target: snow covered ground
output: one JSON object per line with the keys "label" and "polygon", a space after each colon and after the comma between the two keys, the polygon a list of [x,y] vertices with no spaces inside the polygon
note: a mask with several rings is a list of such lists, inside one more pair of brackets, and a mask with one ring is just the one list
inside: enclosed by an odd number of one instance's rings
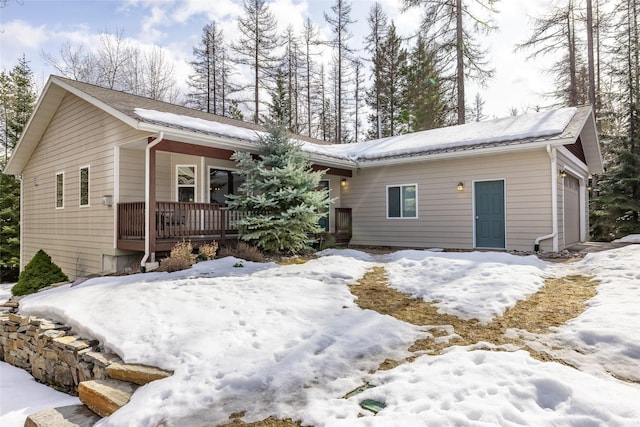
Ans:
{"label": "snow covered ground", "polygon": [[[76,286],[64,286],[22,299],[21,313],[48,316],[65,321],[82,334],[97,338],[129,362],[144,363],[175,371],[174,376],[140,387],[128,405],[101,422],[101,426],[145,425],[194,426],[226,422],[231,413],[245,411],[245,421],[256,421],[273,415],[317,426],[542,425],[636,426],[640,424],[640,385],[615,379],[634,378],[640,370],[640,244],[587,256],[582,262],[567,265],[545,263],[534,257],[519,257],[502,253],[449,253],[411,250],[375,256],[352,250],[322,252],[319,258],[300,265],[255,264],[228,258],[202,263],[187,271],[92,279]],[[428,330],[358,307],[348,287],[375,265],[385,265],[391,286],[414,296],[436,301],[440,311],[467,319],[474,317],[485,323],[540,289],[546,277],[578,273],[596,275],[602,283],[584,313],[546,336],[529,336],[540,346],[554,346],[559,355],[569,358],[580,370],[560,364],[535,360],[526,351],[490,351],[491,344],[482,343],[469,347],[453,347],[440,356],[423,356],[390,370],[368,373],[387,358],[399,360],[408,355],[407,348],[418,338],[428,336]],[[3,367],[0,426],[23,425],[9,418],[21,403],[7,392]],[[387,404],[376,416],[358,405],[366,398]],[[366,382],[376,386],[345,400],[344,395]]]}

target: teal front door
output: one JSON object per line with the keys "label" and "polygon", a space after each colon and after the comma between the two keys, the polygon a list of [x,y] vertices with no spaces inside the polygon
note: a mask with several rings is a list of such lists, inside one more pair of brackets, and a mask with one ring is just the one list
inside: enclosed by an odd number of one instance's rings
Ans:
{"label": "teal front door", "polygon": [[498,180],[496,181],[488,181],[476,182],[474,187],[475,191],[475,247],[480,248],[494,248],[505,249],[505,211],[504,180]]}

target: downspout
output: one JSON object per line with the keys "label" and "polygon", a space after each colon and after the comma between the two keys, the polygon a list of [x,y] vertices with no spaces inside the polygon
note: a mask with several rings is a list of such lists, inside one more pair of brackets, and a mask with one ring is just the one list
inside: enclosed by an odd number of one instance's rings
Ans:
{"label": "downspout", "polygon": [[24,192],[24,176],[21,174],[16,177],[20,182],[20,196],[19,207],[20,211],[19,216],[19,222],[20,220],[19,229],[20,236],[19,240],[20,244],[19,257],[19,272],[22,272],[24,267],[24,234],[24,199],[25,201]]}
{"label": "downspout", "polygon": [[546,145],[546,149],[551,161],[551,171],[552,215],[552,233],[535,238],[534,251],[538,252],[540,249],[540,243],[541,241],[553,238],[553,251],[557,251],[558,247],[558,243],[557,236],[558,232],[557,193],[557,156],[556,149],[551,147],[550,145]]}
{"label": "downspout", "polygon": [[[145,273],[146,267],[146,263],[151,255],[150,250],[150,228],[149,213],[151,208],[150,203],[150,193],[152,190],[150,187],[150,161],[151,149],[163,140],[165,134],[161,131],[156,138],[145,146],[145,152],[145,254],[141,262],[141,272]],[[151,262],[155,261],[153,258]],[[153,191],[155,191],[154,187]]]}

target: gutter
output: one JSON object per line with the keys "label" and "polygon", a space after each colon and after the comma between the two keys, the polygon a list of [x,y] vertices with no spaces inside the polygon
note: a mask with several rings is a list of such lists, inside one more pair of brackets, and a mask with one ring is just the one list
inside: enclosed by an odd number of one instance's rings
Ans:
{"label": "gutter", "polygon": [[150,217],[149,213],[151,208],[150,203],[150,194],[151,190],[150,185],[150,155],[151,149],[161,142],[164,138],[164,132],[161,131],[155,139],[146,145],[145,150],[145,254],[141,262],[141,272],[146,272],[146,263],[150,256],[151,256],[151,262],[155,262],[155,253],[151,255],[150,247],[150,240],[149,236],[150,232],[150,223],[149,219]]}
{"label": "gutter", "polygon": [[540,249],[540,242],[544,240],[553,239],[553,251],[558,251],[558,241],[557,237],[558,231],[558,218],[557,207],[558,203],[557,198],[557,152],[555,147],[552,148],[551,145],[547,145],[546,149],[551,161],[551,167],[552,213],[552,232],[549,234],[541,236],[536,238],[534,244],[534,251],[538,252]]}

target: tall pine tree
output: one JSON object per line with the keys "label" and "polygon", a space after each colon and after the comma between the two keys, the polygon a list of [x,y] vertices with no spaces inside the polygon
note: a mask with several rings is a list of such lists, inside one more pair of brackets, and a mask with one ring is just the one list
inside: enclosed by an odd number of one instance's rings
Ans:
{"label": "tall pine tree", "polygon": [[334,81],[336,86],[335,95],[335,103],[336,131],[335,142],[340,143],[346,142],[346,133],[344,127],[344,109],[346,101],[346,90],[348,82],[347,76],[348,74],[349,55],[353,52],[348,43],[352,36],[348,28],[353,22],[350,17],[351,11],[351,3],[345,0],[336,0],[331,9],[334,15],[329,15],[325,13],[325,19],[329,24],[334,35],[331,44],[334,48],[335,53],[334,57],[336,69],[336,73]]}
{"label": "tall pine tree", "polygon": [[289,141],[289,136],[285,127],[271,125],[268,129],[268,134],[260,138],[261,152],[260,158],[256,158],[247,152],[236,152],[231,158],[237,162],[240,172],[245,176],[245,181],[239,188],[239,194],[228,196],[230,208],[253,213],[237,222],[241,239],[254,244],[266,252],[275,253],[293,254],[308,250],[314,241],[312,234],[323,232],[318,221],[328,212],[329,202],[328,191],[318,189],[322,171],[312,171],[310,162],[298,146]]}
{"label": "tall pine tree", "polygon": [[230,82],[231,68],[228,61],[223,32],[218,27],[214,20],[203,28],[200,45],[193,48],[194,60],[190,63],[195,73],[190,76],[187,83],[191,89],[189,95],[189,104],[193,107],[209,113],[220,115],[226,115],[228,102],[227,98],[234,90]]}
{"label": "tall pine tree", "polygon": [[7,158],[13,151],[35,106],[36,94],[34,89],[33,74],[24,56],[18,60],[18,64],[7,74],[3,72],[0,75],[0,106],[2,110],[0,117],[2,144],[5,153],[3,158],[0,162],[0,215],[0,282],[16,280],[18,274],[20,250],[19,224],[20,212],[20,184],[16,178],[3,173]]}
{"label": "tall pine tree", "polygon": [[436,128],[444,126],[446,122],[447,110],[443,84],[441,78],[435,50],[429,47],[424,39],[419,36],[410,54],[407,74],[406,105],[410,113],[409,118],[409,131],[414,132]]}
{"label": "tall pine tree", "polygon": [[[467,2],[460,0],[401,0],[405,8],[421,5],[425,6],[421,34],[429,45],[437,45],[438,51],[443,56],[440,61],[444,64],[456,64],[447,68],[444,78],[448,82],[453,82],[448,89],[451,97],[452,110],[457,112],[457,124],[465,123],[466,108],[465,103],[465,85],[467,78],[483,83],[493,76],[493,69],[489,68],[486,58],[486,52],[481,49],[472,32],[487,32],[495,29],[490,20],[490,15],[496,13],[495,5],[498,0],[474,0]],[[471,10],[471,4],[489,14],[488,18],[480,18],[478,14]]]}
{"label": "tall pine tree", "polygon": [[273,52],[282,45],[277,32],[277,20],[269,8],[265,0],[244,0],[244,16],[238,17],[238,26],[240,33],[240,38],[237,43],[231,46],[238,56],[234,59],[238,64],[250,66],[253,74],[253,81],[251,87],[253,94],[253,121],[259,124],[260,116],[260,91],[262,87],[269,88],[274,76],[278,59]]}
{"label": "tall pine tree", "polygon": [[[615,42],[611,53],[614,59],[612,74],[616,78],[614,91],[613,110],[609,115],[603,117],[605,133],[601,137],[605,150],[605,172],[598,180],[591,218],[592,232],[595,239],[608,240],[630,234],[640,234],[640,28],[640,0],[620,0],[616,6],[614,33]],[[611,124],[617,123],[618,127]]]}
{"label": "tall pine tree", "polygon": [[376,86],[378,87],[377,100],[374,96],[369,102],[373,109],[377,101],[379,105],[379,121],[381,125],[382,137],[392,136],[404,133],[408,130],[409,119],[405,101],[405,92],[407,85],[407,52],[402,46],[402,42],[396,32],[395,26],[392,21],[380,48],[381,57],[379,71],[380,81]]}

